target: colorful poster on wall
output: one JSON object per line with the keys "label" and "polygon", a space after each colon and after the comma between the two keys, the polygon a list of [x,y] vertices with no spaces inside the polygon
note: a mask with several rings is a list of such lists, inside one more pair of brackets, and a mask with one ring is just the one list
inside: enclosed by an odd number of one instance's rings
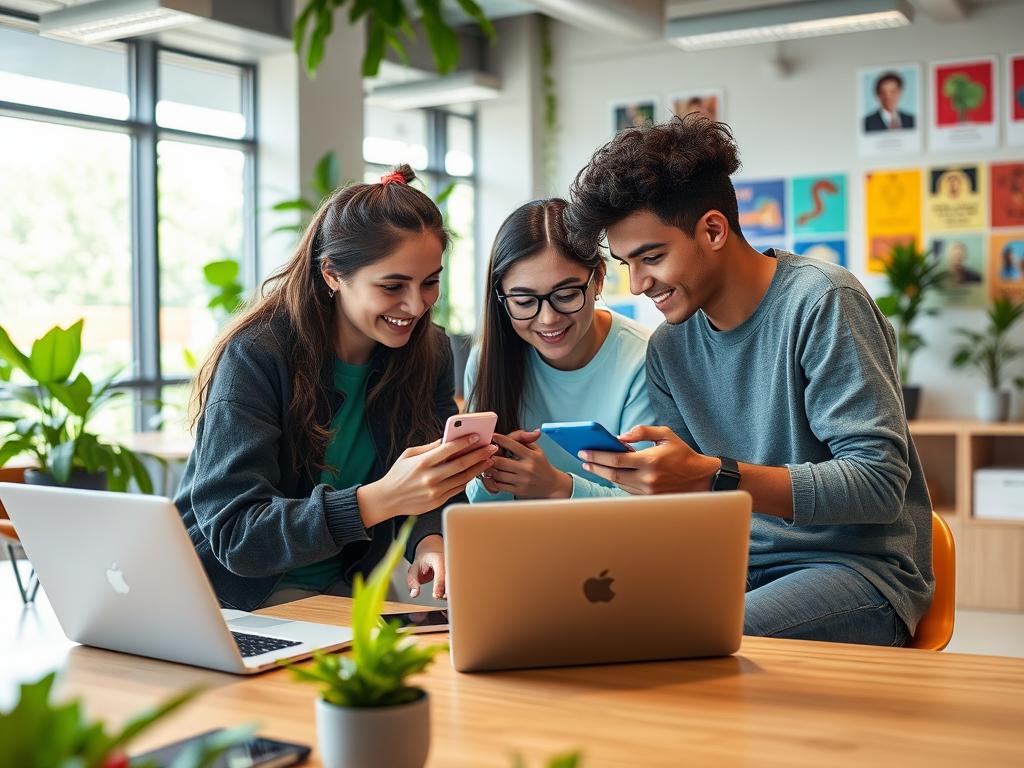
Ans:
{"label": "colorful poster on wall", "polygon": [[989,281],[991,298],[1005,298],[1015,301],[1024,301],[1024,230],[1010,233],[992,235],[990,241],[990,270]]}
{"label": "colorful poster on wall", "polygon": [[1024,227],[1024,163],[1003,163],[991,165],[991,227]]}
{"label": "colorful poster on wall", "polygon": [[986,167],[982,165],[931,168],[927,173],[928,186],[926,194],[926,226],[929,231],[974,230],[983,229],[986,225],[988,205],[986,175]]}
{"label": "colorful poster on wall", "polygon": [[998,144],[998,104],[996,78],[996,61],[993,56],[969,60],[933,62],[931,84],[931,120],[930,143],[933,150],[956,151],[966,149],[995,148]]}
{"label": "colorful poster on wall", "polygon": [[968,307],[973,306],[979,307],[985,305],[987,297],[986,285],[987,265],[984,236],[979,233],[964,234],[958,233],[933,238],[931,242],[934,257],[950,272],[950,279],[944,288],[940,290],[942,304],[946,306]]}
{"label": "colorful poster on wall", "polygon": [[921,173],[918,169],[868,172],[865,177],[865,219],[867,254],[867,272],[880,274],[884,262],[894,244],[922,243],[921,212]]}
{"label": "colorful poster on wall", "polygon": [[1007,87],[1007,143],[1011,146],[1024,146],[1024,54],[1015,54],[1007,57],[1007,69],[1006,73]]}
{"label": "colorful poster on wall", "polygon": [[807,256],[848,268],[847,253],[847,244],[845,239],[809,239],[807,240],[795,240],[793,249],[798,255]]}
{"label": "colorful poster on wall", "polygon": [[654,122],[658,106],[657,96],[647,96],[613,102],[610,107],[613,133],[617,133],[623,129]]}
{"label": "colorful poster on wall", "polygon": [[669,103],[672,113],[681,117],[694,112],[700,113],[715,121],[724,121],[724,92],[720,89],[705,89],[677,92],[669,95]]}
{"label": "colorful poster on wall", "polygon": [[859,154],[865,157],[920,153],[922,147],[921,116],[921,67],[917,64],[906,64],[879,68],[862,69],[857,72],[857,96],[858,142]]}
{"label": "colorful poster on wall", "polygon": [[745,238],[749,241],[774,241],[773,245],[780,246],[786,230],[785,221],[785,182],[782,178],[762,181],[738,181],[734,184],[738,203],[740,227]]}
{"label": "colorful poster on wall", "polygon": [[607,301],[611,302],[613,297],[628,297],[632,295],[630,291],[629,270],[627,266],[613,259],[608,259],[604,283],[601,293]]}
{"label": "colorful poster on wall", "polygon": [[796,177],[790,181],[791,220],[790,227],[794,237],[832,233],[845,233],[847,228],[847,183],[845,174]]}

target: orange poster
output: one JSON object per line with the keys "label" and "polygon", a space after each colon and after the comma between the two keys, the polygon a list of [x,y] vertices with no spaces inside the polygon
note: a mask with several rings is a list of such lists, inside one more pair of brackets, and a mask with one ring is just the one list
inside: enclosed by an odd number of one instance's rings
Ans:
{"label": "orange poster", "polygon": [[894,244],[903,244],[913,241],[923,248],[921,213],[922,205],[921,172],[917,169],[868,172],[865,179],[866,215],[867,272],[880,273],[884,262]]}
{"label": "orange poster", "polygon": [[1024,227],[1024,163],[996,163],[991,166],[991,227]]}
{"label": "orange poster", "polygon": [[1024,231],[991,235],[990,250],[990,295],[992,299],[1003,297],[1014,301],[1024,301]]}

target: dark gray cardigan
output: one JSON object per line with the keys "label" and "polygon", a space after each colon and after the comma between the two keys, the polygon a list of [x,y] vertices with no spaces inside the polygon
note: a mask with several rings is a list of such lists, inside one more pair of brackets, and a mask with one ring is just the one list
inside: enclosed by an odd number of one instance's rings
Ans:
{"label": "dark gray cardigan", "polygon": [[[383,556],[405,518],[401,516],[366,529],[360,519],[355,487],[337,490],[319,483],[320,470],[310,467],[294,470],[288,409],[292,396],[292,375],[289,364],[292,334],[287,320],[279,319],[243,331],[229,342],[213,376],[205,409],[197,425],[195,446],[187,462],[175,503],[222,606],[252,611],[267,598],[286,571],[341,554],[345,581],[351,582],[356,572],[367,573]],[[365,414],[377,457],[369,482],[381,478],[391,466],[392,448],[388,424],[389,403],[378,400]],[[444,356],[434,385],[433,410],[441,423],[457,412],[450,347],[443,341]],[[344,395],[334,389],[334,354],[325,356],[320,375],[331,401],[318,404],[319,421],[327,426],[343,404]],[[419,516],[405,554],[412,561],[417,544],[427,535],[441,533],[441,508]],[[380,378],[389,350],[381,347],[373,357],[368,389]],[[448,503],[467,501],[462,493]],[[431,330],[443,337],[440,327]]]}

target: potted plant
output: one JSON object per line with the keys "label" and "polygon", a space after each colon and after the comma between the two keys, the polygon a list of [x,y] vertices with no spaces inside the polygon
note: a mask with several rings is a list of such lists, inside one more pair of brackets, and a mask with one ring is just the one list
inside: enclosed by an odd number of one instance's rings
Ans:
{"label": "potted plant", "polygon": [[[38,468],[25,473],[26,482],[45,485],[62,485],[100,490],[126,490],[130,480],[134,479],[143,493],[152,493],[152,483],[148,471],[135,453],[121,445],[104,441],[86,428],[89,421],[103,406],[125,393],[111,391],[113,375],[95,384],[82,372],[71,378],[81,352],[81,336],[84,320],[80,320],[66,329],[56,326],[33,342],[30,354],[25,354],[14,345],[5,329],[0,325],[0,358],[6,363],[0,370],[0,390],[20,405],[0,413],[0,424],[10,424],[10,431],[0,437],[0,466],[19,454],[33,454]],[[12,381],[14,370],[26,375],[31,383],[25,386]]]}
{"label": "potted plant", "polygon": [[[1011,391],[1003,386],[1005,375],[1005,366],[1013,359],[1024,355],[1024,348],[1012,346],[1007,338],[1011,328],[1024,314],[1024,301],[1017,303],[1005,298],[997,298],[987,310],[988,326],[980,333],[969,329],[958,328],[954,331],[964,339],[954,351],[951,363],[954,368],[972,367],[985,376],[989,388],[980,390],[976,394],[976,409],[978,421],[987,422],[1007,421],[1009,413]],[[1012,383],[1019,389],[1024,390],[1024,377],[1016,377]]]}
{"label": "potted plant", "polygon": [[903,391],[905,409],[908,420],[916,419],[921,388],[908,386],[912,356],[925,345],[924,340],[914,329],[914,322],[921,315],[934,314],[937,310],[924,304],[926,298],[933,290],[942,288],[949,281],[949,274],[932,255],[931,251],[919,252],[914,241],[904,244],[894,243],[887,259],[883,260],[883,272],[889,287],[889,293],[876,300],[878,307],[893,323],[897,335],[899,362],[898,371]]}
{"label": "potted plant", "polygon": [[[91,721],[86,718],[79,699],[54,706],[50,701],[50,693],[57,673],[50,673],[38,681],[21,685],[19,699],[9,712],[0,712],[0,766],[16,766],[20,768],[129,768],[129,759],[124,750],[129,742],[152,725],[187,702],[198,694],[198,689],[186,691],[150,711],[129,720],[120,731],[108,735],[103,721]],[[218,732],[214,738],[204,740],[197,749],[183,751],[169,768],[200,768],[211,765],[225,750],[251,735],[253,728],[243,727]],[[132,762],[134,768],[158,768],[154,764]]]}
{"label": "potted plant", "polygon": [[297,680],[319,684],[321,688],[316,704],[316,717],[320,758],[325,768],[422,768],[428,755],[430,738],[429,699],[426,690],[408,685],[407,678],[424,670],[439,652],[447,650],[447,644],[420,647],[397,622],[382,623],[380,617],[391,575],[402,555],[415,520],[409,517],[382,560],[374,569],[366,583],[358,573],[354,580],[351,624],[353,633],[352,649],[343,655],[315,653],[310,666],[291,666],[292,673]]}

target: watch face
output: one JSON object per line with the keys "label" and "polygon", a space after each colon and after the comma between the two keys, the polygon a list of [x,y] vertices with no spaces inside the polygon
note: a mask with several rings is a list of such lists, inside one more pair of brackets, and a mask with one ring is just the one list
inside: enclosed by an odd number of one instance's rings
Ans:
{"label": "watch face", "polygon": [[719,457],[721,462],[721,467],[715,476],[712,486],[712,491],[733,490],[737,489],[741,478],[736,460],[726,457]]}

